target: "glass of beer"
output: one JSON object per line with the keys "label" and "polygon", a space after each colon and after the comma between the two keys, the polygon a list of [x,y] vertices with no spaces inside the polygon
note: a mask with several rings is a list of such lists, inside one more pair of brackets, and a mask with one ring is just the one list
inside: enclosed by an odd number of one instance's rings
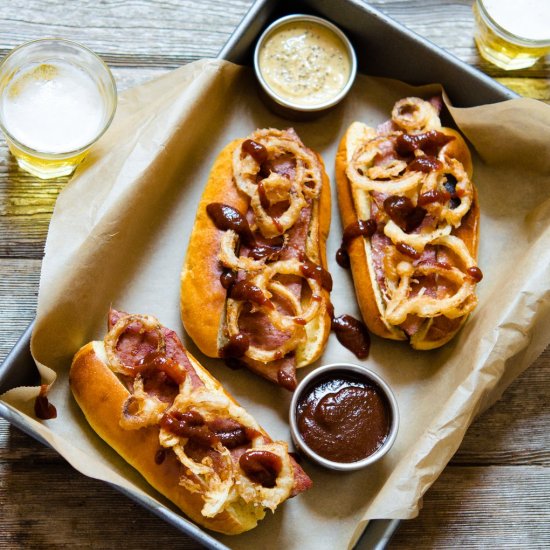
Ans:
{"label": "glass of beer", "polygon": [[474,38],[480,53],[482,57],[499,67],[506,70],[512,70],[530,67],[540,58],[550,52],[550,0],[476,0],[473,6],[476,25]]}
{"label": "glass of beer", "polygon": [[0,65],[0,127],[4,134],[10,150],[21,168],[42,179],[47,179],[71,174],[87,153],[90,148],[105,132],[113,119],[117,102],[116,84],[108,67],[94,52],[79,44],[65,39],[45,38],[21,45],[6,56]]}

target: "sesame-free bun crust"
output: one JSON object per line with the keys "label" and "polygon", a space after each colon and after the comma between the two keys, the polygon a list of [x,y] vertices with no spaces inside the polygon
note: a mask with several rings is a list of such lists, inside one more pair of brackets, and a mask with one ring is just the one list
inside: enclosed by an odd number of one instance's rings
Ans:
{"label": "sesame-free bun crust", "polygon": [[[249,198],[237,189],[233,179],[232,157],[234,150],[245,140],[239,139],[228,144],[216,158],[197,209],[196,218],[190,238],[185,261],[181,272],[180,289],[180,307],[182,321],[186,331],[200,350],[209,357],[218,357],[223,340],[222,329],[225,317],[226,291],[222,286],[220,280],[222,269],[218,257],[223,231],[217,229],[207,213],[206,208],[210,203],[221,202],[233,207],[243,214],[247,212]],[[319,199],[313,203],[311,221],[308,233],[306,248],[311,258],[327,270],[326,246],[331,220],[331,198],[330,183],[321,157],[316,154],[322,168],[322,184]],[[302,367],[310,364],[319,358],[325,347],[330,333],[331,323],[329,312],[311,322],[306,326],[307,340],[296,349],[296,367]],[[329,293],[323,288],[323,295],[329,302]]]}
{"label": "sesame-free bun crust", "polygon": [[[164,461],[160,464],[155,463],[155,456],[160,449],[159,440],[159,428],[155,426],[133,430],[126,430],[119,425],[124,403],[129,396],[129,392],[101,358],[103,347],[103,342],[91,342],[79,350],[73,360],[70,372],[70,387],[75,398],[89,423],[96,433],[144,477],[154,488],[171,501],[194,522],[206,528],[225,534],[237,534],[256,527],[257,521],[251,514],[239,514],[239,510],[227,510],[211,518],[204,517],[201,512],[204,502],[199,494],[190,492],[178,484],[180,467],[173,453],[166,453]],[[199,376],[212,378],[191,355],[187,354],[194,368]],[[217,391],[224,391],[220,384],[216,381]]]}
{"label": "sesame-free bun crust", "polygon": [[[398,340],[407,340],[406,334],[398,327],[389,327],[382,319],[383,305],[374,270],[370,268],[369,258],[371,249],[370,239],[356,237],[347,247],[357,300],[363,319],[371,332],[383,338]],[[343,228],[357,221],[358,215],[354,202],[350,182],[346,174],[348,160],[348,148],[354,138],[353,126],[359,123],[354,123],[346,132],[340,142],[335,161],[335,173],[339,207]],[[414,349],[427,350],[439,347],[450,341],[466,321],[467,316],[452,320],[442,317],[434,318],[428,331],[419,338],[412,338],[410,342]],[[472,257],[477,258],[479,234],[479,219],[480,215],[477,191],[474,185],[471,209],[464,217],[460,226],[452,230],[452,234],[460,238],[465,244]],[[455,138],[442,148],[446,155],[461,162],[469,178],[472,178],[473,166],[469,149],[461,135],[453,129],[440,127],[437,131]],[[375,130],[364,125],[365,133],[375,133]]]}
{"label": "sesame-free bun crust", "polygon": [[[331,220],[331,193],[330,182],[326,172],[324,162],[320,155],[316,154],[322,168],[322,185],[319,200],[314,204],[311,223],[306,248],[314,251],[313,257],[324,269],[328,269],[326,251],[326,245],[329,233]],[[296,351],[297,368],[305,367],[318,359],[324,351],[331,329],[331,318],[327,311],[324,316],[317,319],[315,323],[309,323],[306,327],[308,338]],[[326,289],[322,289],[323,295],[328,303],[331,297]]]}
{"label": "sesame-free bun crust", "polygon": [[[381,337],[396,340],[405,340],[406,336],[400,329],[391,330],[382,320],[380,312],[379,298],[375,295],[375,274],[369,269],[367,255],[370,244],[366,239],[356,238],[350,242],[347,249],[349,257],[357,301],[364,321],[371,332]],[[335,174],[340,214],[343,228],[357,221],[358,217],[353,201],[350,184],[346,174],[348,138],[350,130],[349,129],[340,141],[335,160]]]}
{"label": "sesame-free bun crust", "polygon": [[182,320],[186,331],[203,354],[212,357],[218,357],[218,339],[226,302],[226,291],[222,286],[220,280],[222,269],[218,260],[218,253],[223,233],[217,229],[207,213],[206,208],[211,202],[222,202],[242,212],[247,210],[247,198],[238,191],[232,180],[232,159],[233,151],[242,140],[234,140],[223,149],[216,159],[209,176],[208,182],[198,205],[196,217],[190,238],[185,261],[181,274],[180,306]]}

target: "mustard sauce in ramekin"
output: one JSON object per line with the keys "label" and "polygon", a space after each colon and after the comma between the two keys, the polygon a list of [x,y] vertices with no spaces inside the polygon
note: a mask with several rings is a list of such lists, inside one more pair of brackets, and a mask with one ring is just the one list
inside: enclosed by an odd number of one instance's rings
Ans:
{"label": "mustard sauce in ramekin", "polygon": [[305,15],[293,15],[278,20],[268,27],[259,40],[255,51],[255,63],[256,73],[263,89],[269,97],[281,106],[303,112],[324,110],[336,104],[346,95],[354,81],[356,70],[356,60],[354,51],[348,39],[337,27],[323,19]]}

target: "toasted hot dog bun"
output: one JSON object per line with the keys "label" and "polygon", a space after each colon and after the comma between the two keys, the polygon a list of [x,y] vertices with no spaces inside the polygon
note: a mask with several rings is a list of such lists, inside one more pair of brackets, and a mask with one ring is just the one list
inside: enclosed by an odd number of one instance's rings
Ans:
{"label": "toasted hot dog bun", "polygon": [[[198,361],[183,349],[173,332],[163,328],[167,344],[167,357],[180,363],[177,368],[187,373],[180,387],[179,395],[162,402],[160,410],[152,411],[160,402],[154,397],[167,393],[165,383],[159,383],[155,375],[145,382],[145,397],[139,394],[141,380],[121,373],[127,366],[114,365],[107,352],[108,340],[90,342],[79,350],[73,360],[70,372],[70,387],[77,402],[94,431],[129,463],[157,490],[171,501],[193,521],[206,528],[225,534],[237,534],[254,528],[264,516],[266,507],[274,508],[283,500],[309,487],[312,483],[303,471],[288,454],[286,444],[281,442],[272,442],[268,435],[235,401]],[[275,488],[267,489],[247,478],[239,467],[238,458],[232,459],[231,473],[225,472],[234,480],[229,492],[218,488],[211,473],[201,473],[210,463],[188,451],[188,443],[194,444],[193,438],[179,438],[163,426],[162,418],[174,412],[200,414],[212,424],[212,417],[217,422],[236,422],[251,433],[251,441],[228,449],[209,450],[217,456],[239,455],[248,450],[267,450],[282,457],[283,465],[278,475]],[[142,316],[121,316],[110,332],[127,323],[114,339],[114,350],[140,322],[145,327]],[[148,349],[145,340],[150,336],[142,330],[133,353],[141,358]],[[247,491],[236,497],[234,492],[240,484],[248,484]],[[143,406],[138,414],[136,406],[138,396],[145,405],[150,400],[149,406]],[[198,472],[204,486],[200,486],[189,468]]]}
{"label": "toasted hot dog bun", "polygon": [[[472,183],[472,161],[468,147],[459,133],[452,129],[441,127],[437,111],[427,102],[414,98],[407,98],[395,105],[392,121],[376,129],[359,122],[353,123],[341,139],[335,161],[335,175],[343,229],[361,220],[373,219],[378,224],[375,235],[352,239],[347,246],[357,299],[364,320],[370,331],[381,337],[396,340],[409,340],[413,348],[425,350],[439,347],[447,342],[457,333],[476,303],[474,289],[476,281],[467,275],[467,268],[476,267],[479,229],[479,207],[476,190]],[[383,207],[385,199],[392,196],[407,197],[416,208],[420,195],[431,189],[445,190],[445,174],[452,171],[460,176],[460,186],[464,189],[468,208],[459,221],[453,218],[450,224],[436,208],[437,202],[431,203],[424,219],[427,223],[412,231],[403,231],[390,224],[394,231],[387,227],[392,220]],[[413,272],[404,275],[412,279],[419,276],[427,294],[442,302],[461,287],[464,300],[439,309],[434,299],[424,310],[407,316],[398,323],[391,317],[396,308],[405,311],[415,296],[411,286],[398,290],[404,278],[396,272],[401,261],[414,268],[423,262],[434,265],[429,274]],[[406,155],[397,154],[396,140],[401,136],[427,135],[431,132],[450,137],[439,146],[426,145],[431,157],[437,158],[439,164],[427,173],[408,169],[413,161],[426,154],[421,148]],[[396,250],[396,245],[411,234],[432,233],[436,238],[416,247],[417,259]],[[437,281],[445,279],[446,270],[441,267],[447,265],[453,269],[451,289],[441,288]],[[401,118],[412,118],[420,111],[428,115],[420,121],[405,120],[405,127],[399,125]],[[416,184],[408,186],[404,179],[416,177]],[[436,185],[427,182],[428,178],[439,178]]]}
{"label": "toasted hot dog bun", "polygon": [[[329,286],[317,284],[300,270],[305,260],[327,269],[326,246],[330,223],[330,186],[321,157],[305,147],[293,130],[258,130],[246,139],[235,140],[225,147],[215,161],[199,204],[181,275],[181,315],[185,329],[202,352],[209,357],[219,357],[231,337],[245,330],[252,344],[240,359],[250,369],[277,383],[281,383],[281,370],[306,366],[319,359],[330,333]],[[213,204],[222,204],[233,208],[246,219],[259,242],[285,241],[279,253],[254,261],[250,257],[250,247],[239,234],[229,262],[223,251],[227,249],[227,229],[218,227],[206,209]],[[248,280],[261,289],[269,303],[262,305],[232,296],[222,285],[220,277],[224,272],[233,271],[238,281]],[[287,288],[300,284],[305,291],[297,293],[297,306],[271,285],[276,280]],[[267,156],[258,162],[242,147],[246,141],[260,144]],[[315,292],[316,312],[301,326],[300,314],[310,310],[312,292]],[[261,184],[275,196],[267,204],[256,195]],[[288,223],[277,226],[291,211],[295,214]],[[261,311],[256,316],[249,314],[250,307]],[[274,310],[279,311],[274,326],[272,316]],[[301,330],[301,337],[287,335]],[[240,322],[243,310],[246,323]],[[288,361],[291,356],[293,365],[289,368]],[[306,167],[302,174],[298,165]]]}
{"label": "toasted hot dog bun", "polygon": [[180,303],[182,320],[186,330],[202,353],[210,357],[217,357],[220,346],[221,332],[227,294],[220,281],[223,267],[218,258],[223,232],[217,229],[205,210],[209,204],[221,201],[241,212],[247,210],[248,202],[244,194],[240,194],[232,180],[232,171],[231,167],[234,150],[244,140],[234,140],[224,148],[215,161],[199,204],[187,250],[186,259],[181,275],[181,286]]}

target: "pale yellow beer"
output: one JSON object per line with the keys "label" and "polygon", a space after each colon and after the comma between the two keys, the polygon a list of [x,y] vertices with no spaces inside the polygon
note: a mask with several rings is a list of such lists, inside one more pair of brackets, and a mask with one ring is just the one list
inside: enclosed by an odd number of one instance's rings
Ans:
{"label": "pale yellow beer", "polygon": [[550,0],[476,0],[473,7],[476,22],[475,39],[480,53],[485,59],[506,70],[512,70],[530,67],[539,59],[550,52]]}
{"label": "pale yellow beer", "polygon": [[95,54],[78,44],[60,39],[46,39],[28,43],[13,51],[0,65],[0,123],[10,149],[22,168],[41,178],[49,178],[70,174],[86,155],[89,149],[105,131],[111,122],[116,106],[116,88],[111,74],[106,66]]}

